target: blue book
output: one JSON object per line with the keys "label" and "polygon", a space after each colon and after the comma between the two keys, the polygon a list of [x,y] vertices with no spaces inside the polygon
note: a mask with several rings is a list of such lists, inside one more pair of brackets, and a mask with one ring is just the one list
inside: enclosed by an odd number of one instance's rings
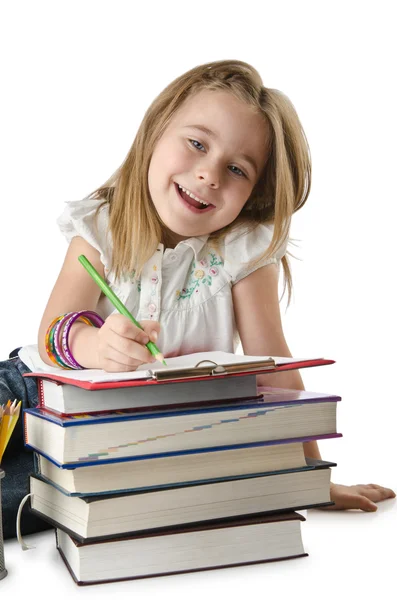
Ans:
{"label": "blue book", "polygon": [[72,496],[84,496],[150,490],[247,478],[268,473],[279,473],[314,468],[312,459],[305,457],[303,444],[310,439],[303,439],[299,442],[283,443],[267,443],[232,449],[227,448],[211,452],[203,451],[190,451],[169,456],[151,457],[130,457],[114,461],[90,465],[79,465],[78,468],[68,465],[58,465],[43,455],[35,453],[35,472],[66,494]]}
{"label": "blue book", "polygon": [[186,410],[175,409],[163,411],[141,411],[127,410],[69,416],[58,415],[44,409],[28,409],[24,411],[25,433],[25,444],[59,465],[77,466],[109,462],[127,458],[172,456],[189,452],[207,452],[268,444],[292,442],[310,438],[336,437],[336,407],[341,398],[335,395],[297,390],[286,390],[274,388],[261,388],[262,395],[258,399],[223,405],[207,406],[203,408]]}
{"label": "blue book", "polygon": [[226,519],[262,513],[271,513],[289,510],[299,510],[317,506],[330,504],[330,486],[331,468],[336,464],[319,460],[313,460],[313,468],[280,473],[271,473],[219,482],[172,487],[161,489],[106,495],[77,497],[64,494],[56,487],[36,474],[30,477],[31,509],[39,516],[83,541],[127,535],[134,532],[172,527],[219,519]]}

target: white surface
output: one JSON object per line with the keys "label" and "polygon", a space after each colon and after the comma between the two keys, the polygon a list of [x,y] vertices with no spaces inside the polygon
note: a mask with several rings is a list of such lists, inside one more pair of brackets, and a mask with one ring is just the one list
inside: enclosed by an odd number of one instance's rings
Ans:
{"label": "white surface", "polygon": [[[395,432],[397,419],[396,368],[396,310],[395,293],[397,205],[395,175],[397,126],[395,72],[396,40],[392,1],[365,2],[338,0],[332,2],[247,0],[243,2],[203,0],[200,4],[171,0],[165,3],[107,2],[96,0],[62,2],[17,0],[1,4],[1,111],[0,162],[2,170],[0,216],[1,231],[0,358],[18,345],[35,343],[40,318],[65,254],[66,244],[54,223],[65,201],[79,199],[104,182],[124,159],[143,114],[154,97],[174,78],[198,63],[225,58],[248,60],[261,72],[265,85],[283,90],[295,105],[309,140],[313,159],[313,185],[307,204],[294,218],[292,234],[299,244],[291,250],[301,260],[291,260],[295,294],[287,313],[283,302],[284,329],[292,354],[299,356],[326,356],[336,360],[336,365],[302,371],[306,389],[342,395],[338,427],[345,437],[320,443],[324,459],[338,462],[334,479],[344,483],[377,482],[397,489]],[[133,597],[189,598],[194,597],[262,596],[272,592],[283,598],[367,598],[378,597],[381,590],[395,590],[395,572],[397,507],[391,500],[375,514],[314,513],[304,527],[304,542],[311,557],[293,562],[136,582],[79,590],[60,563],[50,533],[36,538],[37,550],[21,554],[13,542],[5,544],[9,575],[0,585],[0,594],[19,592],[32,599],[82,594],[94,597],[131,593]]]}
{"label": "white surface", "polygon": [[47,598],[72,599],[82,594],[87,598],[156,598],[178,600],[206,598],[233,597],[255,598],[263,594],[268,598],[293,598],[297,600],[331,600],[348,598],[351,593],[353,598],[365,598],[378,597],[380,588],[392,592],[395,588],[395,569],[397,526],[397,500],[384,501],[376,513],[307,511],[307,521],[302,524],[304,548],[309,557],[288,561],[213,571],[82,587],[75,584],[55,547],[55,536],[53,530],[26,537],[25,541],[36,548],[23,552],[15,539],[5,542],[5,557],[8,575],[0,584],[0,597],[28,597],[32,600]]}

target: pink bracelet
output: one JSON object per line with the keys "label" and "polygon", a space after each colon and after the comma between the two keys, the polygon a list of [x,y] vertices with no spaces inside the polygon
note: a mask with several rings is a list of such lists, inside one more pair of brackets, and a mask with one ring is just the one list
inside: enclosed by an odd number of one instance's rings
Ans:
{"label": "pink bracelet", "polygon": [[63,355],[71,368],[76,369],[82,369],[84,368],[77,362],[72,353],[69,347],[69,336],[70,330],[73,324],[80,318],[87,318],[91,325],[99,328],[103,325],[104,321],[98,314],[92,311],[80,311],[72,314],[66,322],[64,328],[62,332],[62,345]]}
{"label": "pink bracelet", "polygon": [[[62,347],[60,341],[62,329],[65,324],[72,316],[76,315],[76,312],[71,312],[62,316],[55,325],[55,326],[52,338],[53,340],[55,355],[58,356],[59,365],[64,368],[73,368],[71,363],[65,355]],[[81,315],[80,318],[88,325],[92,325],[91,321]]]}
{"label": "pink bracelet", "polygon": [[60,343],[60,334],[64,325],[71,316],[76,313],[71,312],[64,315],[58,322],[55,326],[54,332],[53,339],[54,344],[56,353],[61,361],[65,366],[70,368],[69,362],[64,354],[62,347]]}
{"label": "pink bracelet", "polygon": [[63,362],[61,357],[57,353],[55,346],[54,337],[55,329],[57,322],[67,315],[62,315],[57,317],[52,321],[47,330],[45,337],[45,345],[47,354],[51,360],[56,366],[68,369],[70,368],[67,363]]}

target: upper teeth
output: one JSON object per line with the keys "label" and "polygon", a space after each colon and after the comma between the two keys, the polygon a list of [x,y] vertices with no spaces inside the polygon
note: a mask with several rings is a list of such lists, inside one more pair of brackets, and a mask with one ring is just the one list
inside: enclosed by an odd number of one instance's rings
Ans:
{"label": "upper teeth", "polygon": [[180,185],[178,184],[179,189],[180,189],[185,193],[195,200],[206,206],[210,205],[199,198],[194,195],[193,193],[188,190],[184,188]]}

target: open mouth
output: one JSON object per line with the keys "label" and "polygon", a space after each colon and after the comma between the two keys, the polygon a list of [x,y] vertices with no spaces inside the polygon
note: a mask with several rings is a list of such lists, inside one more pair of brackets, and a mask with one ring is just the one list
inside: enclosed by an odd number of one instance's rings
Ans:
{"label": "open mouth", "polygon": [[179,184],[175,183],[176,190],[179,196],[188,207],[195,212],[199,212],[201,213],[206,212],[214,208],[214,204],[210,204],[198,199],[194,194]]}

